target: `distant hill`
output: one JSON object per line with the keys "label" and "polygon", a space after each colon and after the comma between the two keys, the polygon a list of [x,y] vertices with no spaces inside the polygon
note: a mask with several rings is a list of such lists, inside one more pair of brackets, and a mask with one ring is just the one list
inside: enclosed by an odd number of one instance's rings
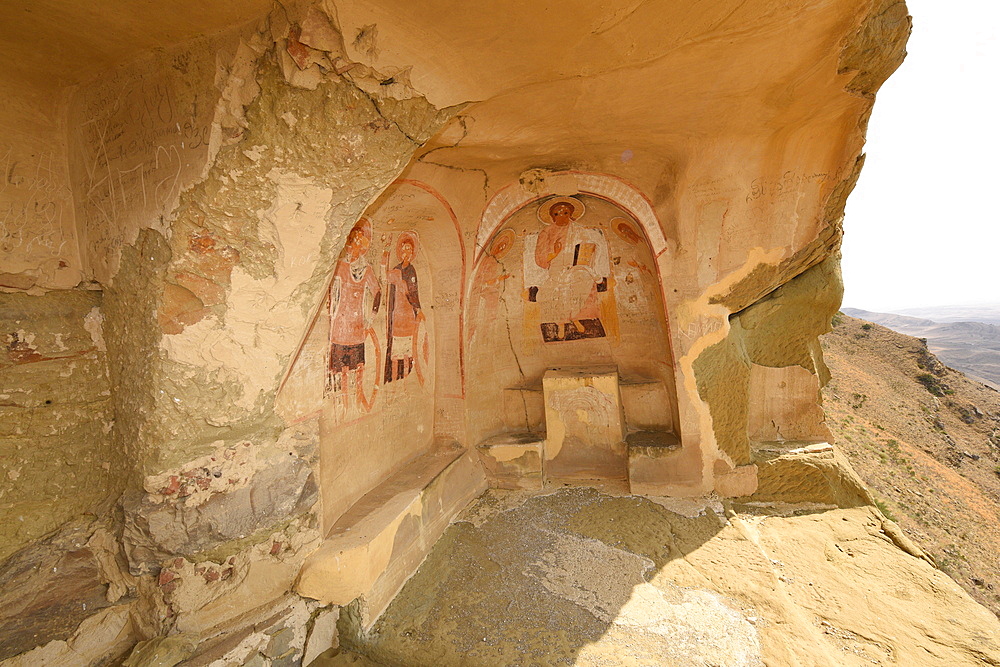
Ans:
{"label": "distant hill", "polygon": [[[1000,393],[943,365],[922,342],[888,328],[849,317],[837,317],[833,331],[822,338],[824,356],[833,378],[823,391],[826,419],[839,449],[846,454],[866,485],[879,497],[882,506],[925,551],[931,553],[939,565],[980,602],[1000,616]],[[979,326],[956,329],[978,332]]]}
{"label": "distant hill", "polygon": [[883,325],[901,333],[927,339],[928,347],[946,364],[965,373],[974,379],[985,382],[996,389],[1000,389],[1000,309],[995,310],[985,307],[940,307],[924,309],[914,309],[908,312],[942,313],[939,317],[951,317],[943,313],[953,313],[977,311],[983,317],[995,317],[997,323],[982,321],[935,321],[927,318],[888,313],[880,313],[851,308],[843,308],[843,314]]}
{"label": "distant hill", "polygon": [[941,322],[958,322],[969,321],[1000,325],[1000,304],[985,304],[987,305],[943,306],[903,309],[899,310],[899,314]]}

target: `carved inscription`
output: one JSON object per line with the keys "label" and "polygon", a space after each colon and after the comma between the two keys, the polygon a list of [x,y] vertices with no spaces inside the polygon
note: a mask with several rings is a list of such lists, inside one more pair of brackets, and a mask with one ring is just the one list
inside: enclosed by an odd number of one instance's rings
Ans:
{"label": "carved inscription", "polygon": [[[26,155],[18,153],[13,146],[0,144],[0,271],[19,270],[49,259],[61,259],[72,239],[72,232],[63,228],[70,222],[66,215],[71,199],[64,165],[59,156],[47,150]],[[16,262],[24,266],[15,266]]]}
{"label": "carved inscription", "polygon": [[156,78],[118,73],[98,87],[81,105],[78,141],[80,147],[78,169],[82,170],[79,206],[87,240],[87,251],[101,279],[113,273],[121,246],[129,242],[139,227],[161,225],[175,203],[188,178],[197,174],[199,162],[204,160],[207,152],[216,93],[207,81],[199,90],[197,77],[184,82],[169,74],[159,74]]}
{"label": "carved inscription", "polygon": [[778,198],[802,191],[807,186],[824,183],[830,176],[826,173],[802,173],[797,170],[787,170],[779,178],[756,178],[752,180],[745,194],[745,201],[749,203],[765,197]]}

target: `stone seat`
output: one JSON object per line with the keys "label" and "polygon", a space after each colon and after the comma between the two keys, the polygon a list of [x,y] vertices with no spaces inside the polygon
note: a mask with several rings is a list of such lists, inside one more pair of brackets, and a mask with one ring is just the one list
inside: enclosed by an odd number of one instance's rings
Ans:
{"label": "stone seat", "polygon": [[626,437],[626,442],[631,453],[634,449],[638,455],[651,448],[657,449],[654,454],[664,454],[668,450],[672,451],[680,448],[680,441],[676,434],[671,431],[657,430],[642,430],[629,433]]}
{"label": "stone seat", "polygon": [[296,589],[301,595],[330,604],[344,606],[361,597],[362,623],[366,629],[370,627],[417,568],[454,517],[487,488],[486,479],[474,453],[468,450],[449,449],[424,453],[362,497],[335,522],[322,545],[304,563]]}
{"label": "stone seat", "polygon": [[[662,422],[666,407],[669,403],[668,390],[663,380],[643,375],[637,372],[627,370],[619,372],[619,387],[625,415],[625,422],[635,428],[670,428]],[[502,399],[502,410],[505,426],[509,431],[545,431],[545,413],[542,378],[538,377],[504,389]],[[586,369],[588,373],[596,374],[616,371],[616,366],[597,366]]]}
{"label": "stone seat", "polygon": [[681,451],[680,439],[672,431],[660,430],[642,430],[627,434],[626,443],[628,459],[629,486],[632,493],[647,495],[660,495],[665,493],[666,486],[675,483],[672,472],[673,468],[671,459]]}
{"label": "stone seat", "polygon": [[486,439],[477,446],[477,450],[491,488],[536,490],[542,488],[543,481],[542,464],[545,435],[527,432],[510,432],[498,434]]}

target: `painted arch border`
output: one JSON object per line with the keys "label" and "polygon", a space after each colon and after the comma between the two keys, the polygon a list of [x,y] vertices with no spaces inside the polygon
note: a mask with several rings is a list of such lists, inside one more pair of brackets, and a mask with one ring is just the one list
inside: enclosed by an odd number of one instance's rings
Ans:
{"label": "painted arch border", "polygon": [[657,216],[650,201],[641,190],[621,178],[606,174],[569,170],[545,173],[543,187],[526,187],[522,181],[514,182],[498,191],[487,204],[482,215],[476,239],[475,263],[479,260],[493,234],[511,215],[532,202],[553,195],[569,196],[579,194],[590,195],[605,199],[622,207],[636,219],[643,229],[652,249],[654,257],[658,257],[667,249],[667,243]]}

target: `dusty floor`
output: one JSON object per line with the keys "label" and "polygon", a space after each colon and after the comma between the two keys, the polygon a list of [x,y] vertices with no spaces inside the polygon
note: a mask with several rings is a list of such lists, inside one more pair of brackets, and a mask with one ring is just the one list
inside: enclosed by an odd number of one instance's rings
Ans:
{"label": "dusty floor", "polygon": [[717,501],[660,500],[608,495],[592,489],[567,489],[544,495],[491,491],[475,502],[441,539],[423,565],[368,634],[360,631],[348,613],[341,616],[341,643],[352,652],[319,660],[314,665],[653,665],[716,666],[797,665],[1000,665],[1000,624],[989,611],[973,602],[950,578],[897,548],[882,532],[882,517],[869,508],[841,509],[800,506],[723,508]]}

